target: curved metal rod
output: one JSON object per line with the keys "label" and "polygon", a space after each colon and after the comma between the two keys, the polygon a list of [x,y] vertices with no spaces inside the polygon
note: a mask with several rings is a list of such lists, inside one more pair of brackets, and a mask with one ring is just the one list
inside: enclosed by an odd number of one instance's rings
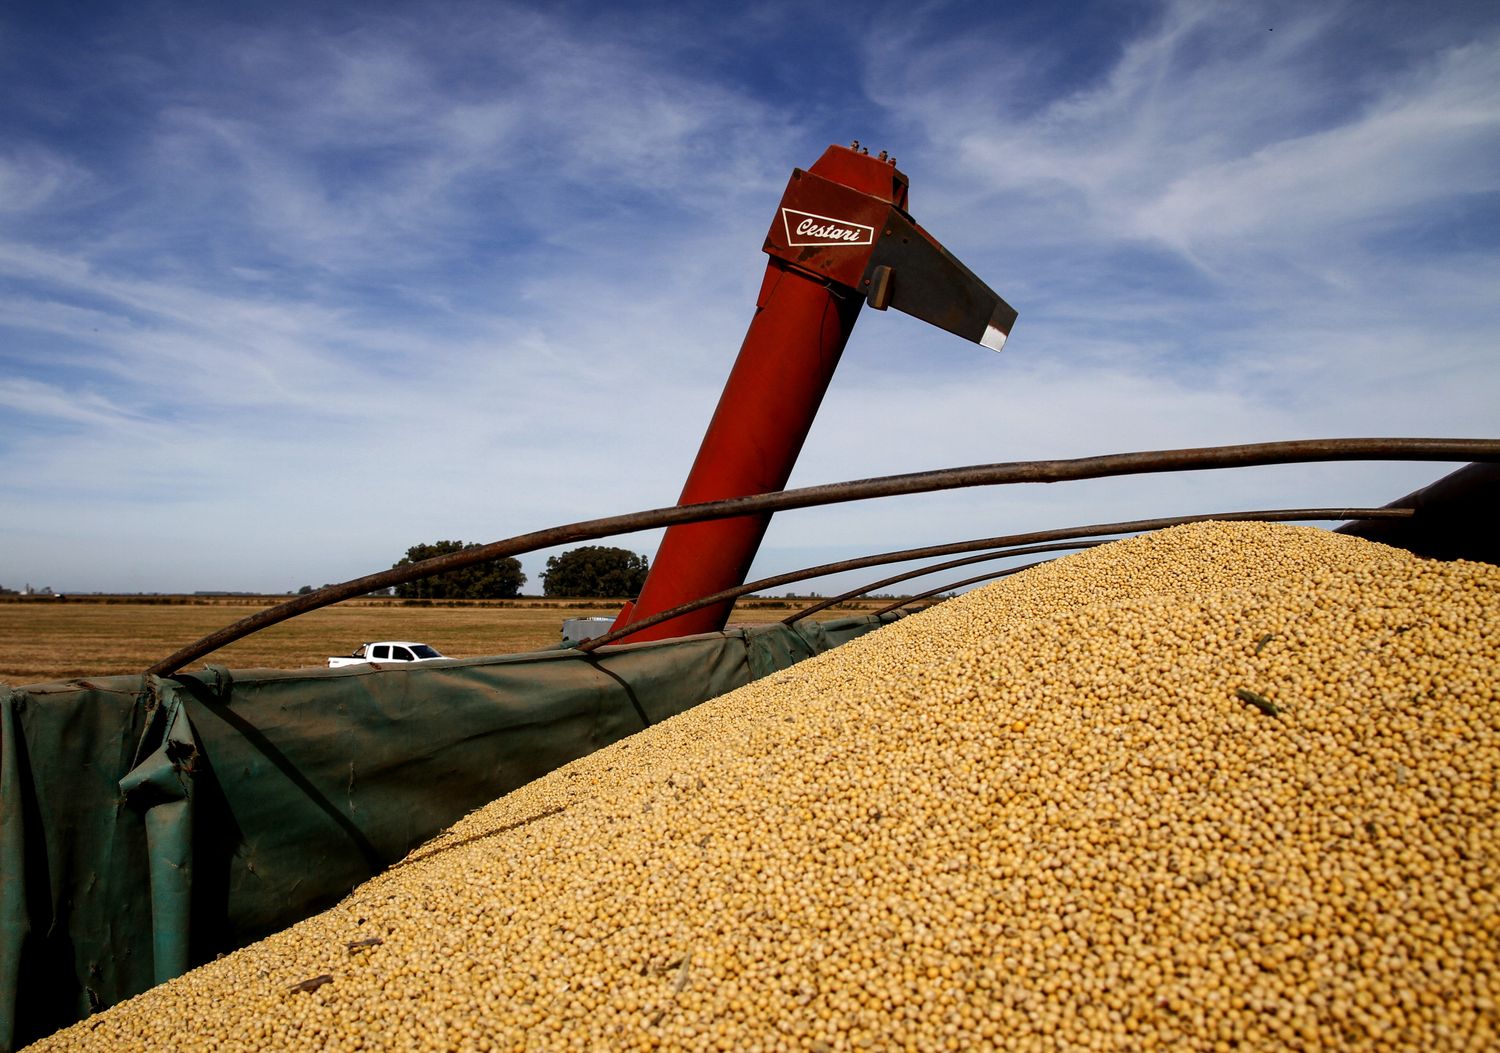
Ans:
{"label": "curved metal rod", "polygon": [[[872,613],[869,617],[877,617],[908,605],[917,600],[927,598],[936,594],[967,585],[980,583],[1012,575],[1054,561],[1052,560],[1042,560],[973,577],[934,588],[922,593],[905,598]],[[937,604],[929,604],[921,610],[929,608]]]}
{"label": "curved metal rod", "polygon": [[824,504],[1005,483],[1043,483],[1154,472],[1184,471],[1337,460],[1500,461],[1500,440],[1397,438],[1359,438],[1351,439],[1302,440],[1118,454],[1072,459],[999,463],[874,478],[593,519],[516,536],[328,586],[250,615],[185,647],[145,670],[149,674],[168,676],[183,665],[258,630],[342,600],[484,562],[574,542],[678,524],[781,511]]}
{"label": "curved metal rod", "polygon": [[806,607],[783,619],[781,623],[789,625],[842,602],[862,596],[879,588],[961,566],[1010,557],[1052,551],[1058,551],[1089,548],[1108,543],[1105,538],[1011,548],[931,565],[880,580],[830,598],[824,599],[813,605]]}
{"label": "curved metal rod", "polygon": [[1382,507],[1378,509],[1340,508],[1218,513],[1170,517],[1055,529],[891,552],[811,567],[761,579],[691,601],[578,644],[575,649],[587,652],[616,641],[637,631],[699,609],[772,587],[831,574],[891,563],[971,551],[1107,534],[1140,532],[1207,520],[1234,521],[1344,520],[1364,518],[1373,513],[1375,518],[1410,518],[1413,510]]}

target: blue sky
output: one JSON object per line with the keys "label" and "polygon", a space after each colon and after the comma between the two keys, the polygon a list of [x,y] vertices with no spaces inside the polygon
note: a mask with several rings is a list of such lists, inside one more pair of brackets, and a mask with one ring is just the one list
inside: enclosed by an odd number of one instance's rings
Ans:
{"label": "blue sky", "polygon": [[[912,215],[1021,312],[1013,337],[999,356],[895,313],[864,312],[792,480],[792,486],[974,463],[1315,436],[1500,436],[1500,8],[1482,3],[746,4],[405,4],[21,3],[0,12],[0,584],[77,591],[291,590],[384,569],[418,541],[496,539],[569,521],[673,504],[743,335],[765,264],[759,246],[791,169],[852,138],[894,154],[911,180]],[[1383,503],[1450,470],[1448,465],[1341,464],[945,494],[778,516],[754,575],[866,552],[1128,516],[1303,505]],[[537,591],[546,552],[523,560]],[[650,554],[657,535],[619,539]]]}

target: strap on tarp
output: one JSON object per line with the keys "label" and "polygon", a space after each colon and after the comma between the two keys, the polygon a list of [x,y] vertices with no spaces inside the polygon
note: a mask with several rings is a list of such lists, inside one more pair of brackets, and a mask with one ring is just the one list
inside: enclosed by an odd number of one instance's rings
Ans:
{"label": "strap on tarp", "polygon": [[144,816],[149,872],[154,980],[157,984],[178,976],[190,969],[190,947],[194,852],[193,784],[201,751],[188,718],[178,683],[148,676],[148,686],[158,700],[137,754],[145,756],[118,783],[126,801]]}

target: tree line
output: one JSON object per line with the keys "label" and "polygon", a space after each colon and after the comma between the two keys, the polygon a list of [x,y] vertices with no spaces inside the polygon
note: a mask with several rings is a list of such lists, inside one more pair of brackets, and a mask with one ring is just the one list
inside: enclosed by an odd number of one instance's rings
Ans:
{"label": "tree line", "polygon": [[[587,545],[548,558],[542,577],[543,595],[550,597],[611,598],[628,599],[638,595],[650,567],[646,557],[620,547]],[[396,597],[419,599],[496,599],[517,597],[528,578],[515,557],[503,557],[394,587]],[[479,546],[455,540],[443,540],[409,547],[404,557],[392,566],[398,568]]]}

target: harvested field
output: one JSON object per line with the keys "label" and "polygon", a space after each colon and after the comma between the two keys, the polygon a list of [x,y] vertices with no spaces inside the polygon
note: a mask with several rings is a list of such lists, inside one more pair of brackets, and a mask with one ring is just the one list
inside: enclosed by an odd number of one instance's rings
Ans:
{"label": "harvested field", "polygon": [[[136,673],[188,643],[287,597],[70,597],[64,600],[36,597],[0,602],[0,680],[15,686],[52,680]],[[461,658],[529,651],[558,644],[564,618],[614,616],[621,601],[521,599],[503,601],[462,601],[450,606],[423,606],[396,600],[357,600],[305,614],[222,649],[204,661],[240,668],[291,669],[323,665],[328,655],[347,653],[366,640],[405,639],[429,643],[447,656]],[[732,621],[750,623],[779,619],[803,602],[749,599],[737,606]],[[886,605],[872,600],[843,605],[815,615],[821,619],[841,617]]]}

